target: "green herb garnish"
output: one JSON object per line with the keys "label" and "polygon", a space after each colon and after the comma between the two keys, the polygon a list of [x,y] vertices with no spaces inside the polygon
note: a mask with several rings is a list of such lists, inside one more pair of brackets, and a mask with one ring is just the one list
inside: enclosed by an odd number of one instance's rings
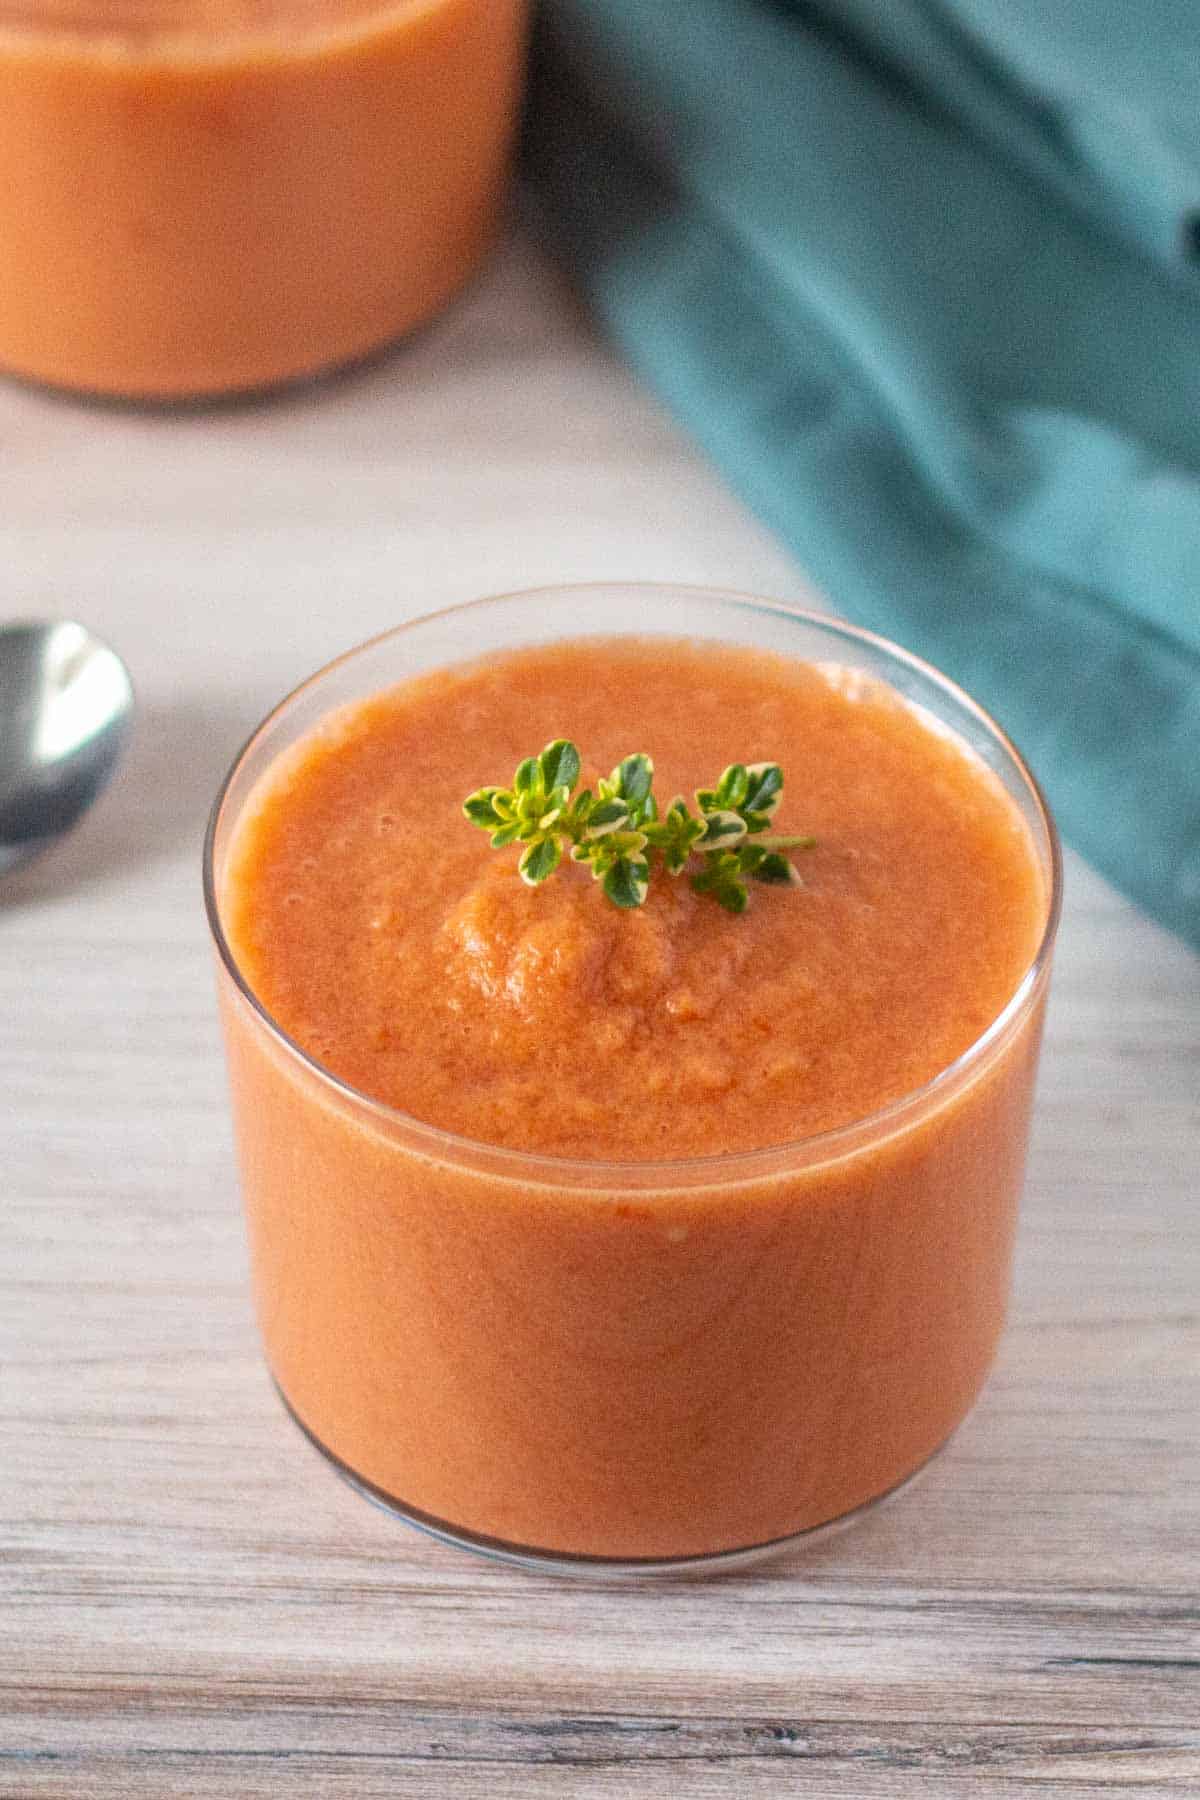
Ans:
{"label": "green herb garnish", "polygon": [[747,878],[774,885],[799,886],[801,877],[783,851],[811,847],[812,837],[765,835],[782,795],[783,775],[777,763],[735,764],[725,769],[715,788],[696,791],[696,814],[677,796],[661,816],[652,790],[653,762],[643,753],[627,756],[596,789],[574,793],[583,766],[575,744],[558,739],[518,765],[511,788],[483,787],[464,801],[464,816],[491,835],[492,848],[523,844],[518,870],[526,884],[536,886],[554,874],[567,850],[573,860],[589,865],[610,901],[623,908],[637,908],[645,902],[654,858],[673,876],[679,876],[696,857],[701,864],[690,880],[695,892],[711,894],[728,911],[742,913],[748,902]]}

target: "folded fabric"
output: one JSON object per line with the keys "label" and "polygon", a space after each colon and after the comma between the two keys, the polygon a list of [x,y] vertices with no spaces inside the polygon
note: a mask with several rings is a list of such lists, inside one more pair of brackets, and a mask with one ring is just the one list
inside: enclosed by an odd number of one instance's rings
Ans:
{"label": "folded fabric", "polygon": [[1127,13],[1103,0],[1048,9],[1032,0],[826,0],[544,0],[536,37],[524,167],[538,218],[615,337],[844,614],[889,634],[946,669],[996,714],[1030,759],[1071,842],[1160,919],[1200,948],[1200,117],[1183,76],[1200,68],[1200,14],[1184,0],[1155,0]]}

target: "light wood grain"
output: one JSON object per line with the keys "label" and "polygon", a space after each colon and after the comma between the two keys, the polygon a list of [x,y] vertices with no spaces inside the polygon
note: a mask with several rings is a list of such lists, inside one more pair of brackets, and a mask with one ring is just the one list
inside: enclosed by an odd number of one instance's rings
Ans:
{"label": "light wood grain", "polygon": [[143,725],[126,776],[68,846],[0,889],[0,1103],[4,1123],[0,1269],[0,1797],[469,1796],[955,1795],[1200,1792],[1200,1462],[1197,1457],[1200,1105],[1200,964],[1072,861],[1009,1337],[984,1402],[918,1488],[855,1530],[750,1576],[655,1587],[567,1584],[486,1565],[407,1532],[342,1488],[283,1418],[260,1364],[251,1316],[199,893],[198,842],[211,792],[235,744],[284,689],[340,648],[428,605],[539,581],[606,576],[692,579],[805,597],[799,573],[594,339],[553,277],[517,243],[447,320],[371,371],[266,406],[171,417],[83,409],[13,387],[0,392],[5,610],[77,612],[123,648],[140,690]]}

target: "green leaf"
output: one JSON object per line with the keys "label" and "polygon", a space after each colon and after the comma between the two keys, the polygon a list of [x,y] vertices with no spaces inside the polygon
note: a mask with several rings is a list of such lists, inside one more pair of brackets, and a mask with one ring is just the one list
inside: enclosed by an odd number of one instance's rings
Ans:
{"label": "green leaf", "polygon": [[628,909],[640,907],[646,899],[649,879],[649,864],[645,859],[636,857],[621,857],[616,860],[605,874],[603,883],[605,895],[617,906]]}
{"label": "green leaf", "polygon": [[722,810],[710,813],[706,817],[706,828],[703,835],[698,841],[700,848],[704,850],[724,848],[731,846],[745,836],[747,827],[740,816],[734,811]]}
{"label": "green leaf", "polygon": [[503,791],[494,787],[480,789],[468,797],[463,804],[464,815],[474,824],[486,828],[492,828],[503,822],[503,815],[496,810],[495,802],[496,796]]}
{"label": "green leaf", "polygon": [[622,827],[629,821],[629,807],[623,799],[613,798],[599,800],[587,816],[585,830],[589,838],[598,838]]}
{"label": "green leaf", "polygon": [[527,847],[519,861],[518,868],[520,875],[527,885],[535,886],[546,880],[558,867],[562,853],[561,841],[556,837],[549,837],[536,840]]}
{"label": "green leaf", "polygon": [[743,883],[735,881],[728,881],[720,884],[712,889],[714,897],[724,909],[734,914],[740,914],[745,911],[748,903],[748,892]]}
{"label": "green leaf", "polygon": [[653,763],[649,757],[639,753],[625,758],[612,773],[610,779],[616,794],[626,801],[631,811],[640,808],[650,794],[653,777]]}
{"label": "green leaf", "polygon": [[719,852],[706,856],[704,869],[692,878],[693,890],[701,894],[711,894],[726,910],[739,913],[745,910],[749,894],[739,876],[739,859],[737,853]]}
{"label": "green leaf", "polygon": [[790,886],[796,887],[802,885],[801,878],[792,863],[780,852],[772,851],[764,854],[757,866],[751,872],[754,879],[771,885]]}
{"label": "green leaf", "polygon": [[581,836],[586,823],[586,816],[593,803],[590,790],[584,790],[570,802],[564,812],[561,827],[573,841]]}
{"label": "green leaf", "polygon": [[665,817],[659,822],[648,822],[644,827],[648,841],[661,851],[665,868],[673,876],[682,872],[696,843],[704,834],[706,828],[703,819],[693,819],[682,799],[676,798],[669,807]]}
{"label": "green leaf", "polygon": [[569,791],[579,779],[581,768],[581,761],[576,747],[570,740],[561,739],[550,742],[541,752],[539,760],[544,785],[548,792],[561,786]]}
{"label": "green leaf", "polygon": [[607,836],[600,841],[607,854],[622,856],[640,854],[646,846],[648,841],[645,833],[635,829],[625,829]]}
{"label": "green leaf", "polygon": [[715,790],[699,789],[694,792],[698,810],[703,814],[718,810],[721,804],[718,794]]}
{"label": "green leaf", "polygon": [[522,822],[517,820],[504,825],[492,835],[490,842],[493,849],[501,849],[519,838],[524,828]]}
{"label": "green leaf", "polygon": [[541,781],[541,771],[537,759],[527,758],[520,763],[515,772],[513,785],[515,793],[519,796],[532,792]]}
{"label": "green leaf", "polygon": [[738,810],[745,801],[749,783],[748,769],[743,765],[735,764],[726,768],[719,779],[716,792],[718,808]]}
{"label": "green leaf", "polygon": [[768,819],[777,808],[783,790],[783,775],[779,765],[772,763],[758,763],[749,766],[747,770],[748,781],[747,790],[741,809],[746,814],[751,813],[765,815]]}

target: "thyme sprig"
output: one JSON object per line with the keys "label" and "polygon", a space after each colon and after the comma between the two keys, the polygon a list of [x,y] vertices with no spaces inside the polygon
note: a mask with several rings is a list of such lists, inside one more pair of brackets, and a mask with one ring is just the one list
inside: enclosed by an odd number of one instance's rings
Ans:
{"label": "thyme sprig", "polygon": [[692,865],[691,885],[696,892],[710,895],[732,913],[742,913],[748,902],[747,879],[782,886],[800,886],[800,876],[785,851],[808,848],[816,841],[808,836],[768,834],[783,791],[783,775],[778,763],[733,764],[725,769],[714,788],[695,791],[695,812],[677,795],[661,815],[653,791],[653,762],[644,752],[626,756],[598,787],[574,793],[583,767],[575,744],[560,738],[517,766],[511,787],[487,786],[469,796],[462,807],[467,820],[490,833],[493,849],[520,842],[519,874],[528,885],[537,886],[555,873],[564,855],[589,866],[610,901],[622,908],[639,908],[646,900],[654,859],[675,877]]}

